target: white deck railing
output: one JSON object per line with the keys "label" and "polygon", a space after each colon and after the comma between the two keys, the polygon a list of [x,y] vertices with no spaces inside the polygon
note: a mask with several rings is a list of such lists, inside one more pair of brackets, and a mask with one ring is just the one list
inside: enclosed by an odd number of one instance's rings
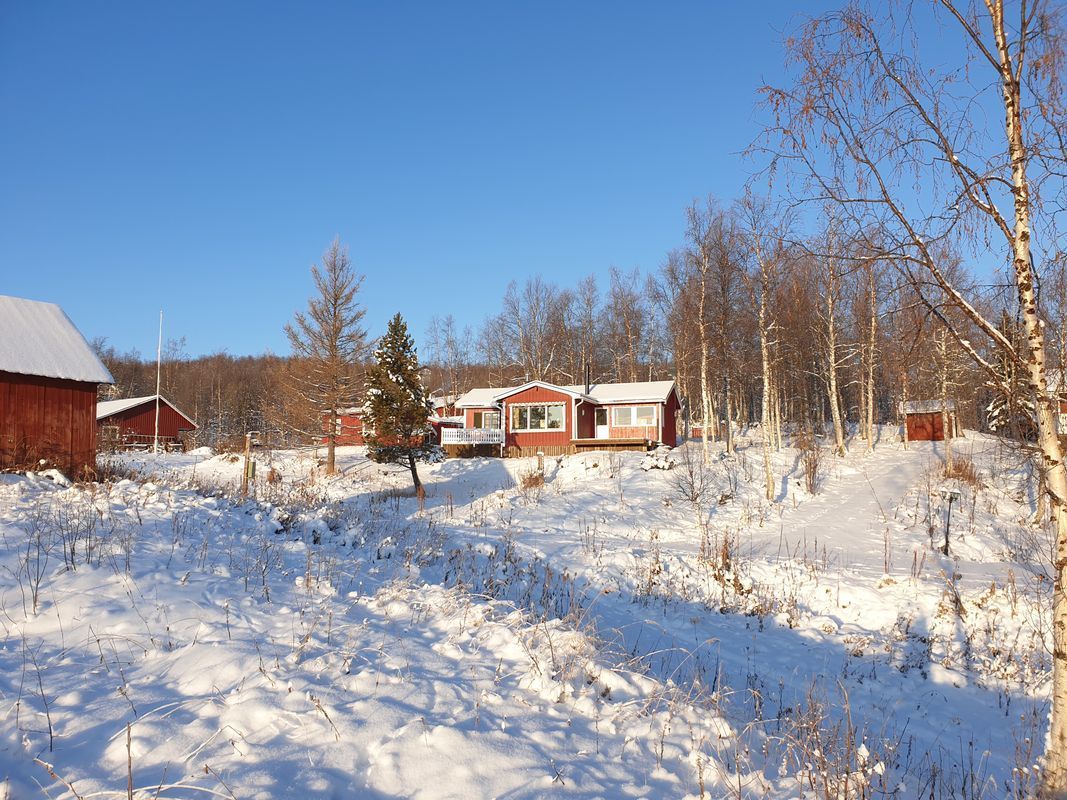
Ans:
{"label": "white deck railing", "polygon": [[498,428],[493,429],[471,428],[441,428],[441,445],[458,444],[476,445],[481,444],[501,444],[504,440],[503,430]]}

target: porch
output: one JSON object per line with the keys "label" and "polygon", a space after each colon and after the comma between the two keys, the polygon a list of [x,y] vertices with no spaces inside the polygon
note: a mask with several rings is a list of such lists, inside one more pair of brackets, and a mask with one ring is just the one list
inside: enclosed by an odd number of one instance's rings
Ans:
{"label": "porch", "polygon": [[504,431],[499,428],[451,428],[441,427],[441,444],[447,456],[452,457],[501,456],[501,448],[504,442]]}

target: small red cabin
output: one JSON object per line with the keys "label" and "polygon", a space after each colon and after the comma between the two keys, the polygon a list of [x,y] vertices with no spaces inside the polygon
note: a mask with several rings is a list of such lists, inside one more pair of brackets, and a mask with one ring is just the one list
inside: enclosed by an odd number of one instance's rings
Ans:
{"label": "small red cabin", "polygon": [[[942,441],[946,439],[941,400],[907,401],[901,403],[901,412],[905,420],[906,434],[908,441]],[[948,438],[955,438],[959,436],[956,402],[948,399],[944,409],[947,414],[949,426]]]}
{"label": "small red cabin", "polygon": [[[113,448],[140,448],[152,446],[157,440],[156,417],[157,395],[98,402],[96,417],[101,446]],[[198,427],[194,421],[163,396],[158,395],[158,446],[168,449],[182,446],[187,435]]]}
{"label": "small red cabin", "polygon": [[95,468],[96,448],[95,408],[98,384],[113,384],[112,376],[61,308],[54,304],[0,295],[0,469],[22,469],[40,466],[42,461],[74,476]]}

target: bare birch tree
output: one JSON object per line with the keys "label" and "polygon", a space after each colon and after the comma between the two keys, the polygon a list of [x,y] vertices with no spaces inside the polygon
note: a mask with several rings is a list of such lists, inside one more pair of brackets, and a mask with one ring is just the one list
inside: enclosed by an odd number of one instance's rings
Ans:
{"label": "bare birch tree", "polygon": [[709,292],[715,255],[715,229],[721,222],[722,211],[709,199],[704,210],[694,203],[687,211],[688,222],[686,235],[690,245],[688,257],[696,276],[695,289],[698,295],[697,324],[699,335],[699,370],[702,422],[701,448],[703,463],[710,463],[710,451],[708,445],[709,429],[717,431],[717,418],[712,401],[709,355],[710,347]]}
{"label": "bare birch tree", "polygon": [[766,499],[771,500],[775,497],[775,483],[770,452],[780,441],[780,433],[774,432],[777,422],[774,412],[775,399],[773,393],[774,381],[776,314],[772,306],[778,279],[784,260],[786,222],[775,217],[766,199],[757,197],[749,193],[741,201],[740,208],[748,244],[754,260],[754,274],[744,273],[745,282],[753,303],[756,307],[761,367],[761,435]]}
{"label": "bare birch tree", "polygon": [[[1045,176],[1055,176],[1051,191],[1063,192],[1065,115],[1062,88],[1064,45],[1061,8],[1048,0],[932,0],[928,3],[849,5],[846,9],[810,21],[789,44],[789,55],[798,73],[792,87],[766,90],[776,120],[767,139],[779,168],[794,166],[807,178],[804,193],[834,204],[857,231],[877,229],[884,252],[909,279],[935,316],[941,318],[959,347],[994,380],[996,371],[978,345],[956,331],[923,290],[933,284],[981,334],[985,343],[1011,355],[1026,371],[1036,410],[1042,477],[1057,530],[1053,609],[1053,698],[1044,777],[1048,795],[1067,798],[1067,477],[1056,432],[1054,398],[1048,389],[1044,335],[1035,294],[1039,265],[1053,248],[1040,243],[1040,235],[1051,238],[1050,221],[1041,216],[1040,192]],[[1002,243],[1003,261],[1011,264],[1017,309],[1025,334],[1023,348],[1015,348],[943,270],[933,245],[948,238],[963,242],[976,259],[994,237]],[[923,62],[919,45],[929,36],[939,37],[939,50],[955,47],[960,56],[952,68]],[[1000,108],[1002,124],[999,133],[989,123],[989,108]]]}

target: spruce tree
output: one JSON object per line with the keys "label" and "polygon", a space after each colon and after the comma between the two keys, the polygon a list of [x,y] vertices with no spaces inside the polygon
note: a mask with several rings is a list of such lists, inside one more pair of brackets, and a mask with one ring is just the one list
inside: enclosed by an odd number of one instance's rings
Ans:
{"label": "spruce tree", "polygon": [[416,492],[422,489],[416,466],[416,460],[437,458],[441,450],[430,441],[428,418],[431,412],[431,403],[422,385],[416,348],[402,317],[398,312],[389,322],[387,331],[374,353],[374,362],[367,371],[365,408],[365,440],[370,458],[376,461],[406,464],[410,469]]}

